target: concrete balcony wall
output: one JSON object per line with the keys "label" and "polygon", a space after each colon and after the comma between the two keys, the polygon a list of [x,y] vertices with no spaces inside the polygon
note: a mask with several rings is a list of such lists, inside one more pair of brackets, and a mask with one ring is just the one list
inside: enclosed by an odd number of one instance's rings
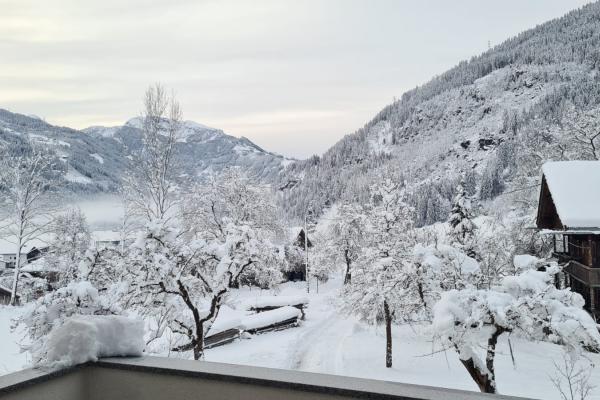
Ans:
{"label": "concrete balcony wall", "polygon": [[487,395],[479,393],[364,379],[226,364],[153,357],[106,359],[67,370],[52,372],[28,370],[0,377],[0,400],[24,399],[31,400],[176,400],[182,399],[223,400],[332,400],[355,399],[440,400],[525,400],[516,397]]}

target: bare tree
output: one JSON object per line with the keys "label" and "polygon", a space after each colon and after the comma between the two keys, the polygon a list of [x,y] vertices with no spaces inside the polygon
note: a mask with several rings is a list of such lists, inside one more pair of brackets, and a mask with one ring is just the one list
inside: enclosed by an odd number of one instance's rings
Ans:
{"label": "bare tree", "polygon": [[554,361],[554,365],[556,373],[550,380],[560,394],[562,400],[583,400],[588,399],[595,386],[590,383],[591,372],[593,369],[593,364],[589,363],[577,363],[578,360],[564,353],[560,364]]}
{"label": "bare tree", "polygon": [[127,203],[133,214],[143,218],[148,221],[168,219],[172,217],[177,198],[174,194],[176,186],[174,178],[176,171],[176,144],[180,134],[182,115],[180,106],[173,95],[169,96],[160,84],[155,84],[146,91],[144,98],[144,110],[141,115],[143,138],[143,146],[133,157],[130,168],[124,180],[124,191]]}
{"label": "bare tree", "polygon": [[598,116],[597,111],[581,112],[573,110],[567,118],[566,128],[571,131],[572,139],[571,147],[578,156],[577,158],[596,160],[600,160],[600,119]]}
{"label": "bare tree", "polygon": [[22,254],[26,246],[33,240],[39,237],[46,232],[51,222],[49,194],[51,188],[50,184],[54,176],[52,169],[54,158],[31,143],[27,143],[25,150],[18,154],[8,151],[0,161],[0,182],[9,212],[3,222],[3,230],[9,241],[14,243],[16,256],[10,304],[16,305],[20,271],[23,261]]}

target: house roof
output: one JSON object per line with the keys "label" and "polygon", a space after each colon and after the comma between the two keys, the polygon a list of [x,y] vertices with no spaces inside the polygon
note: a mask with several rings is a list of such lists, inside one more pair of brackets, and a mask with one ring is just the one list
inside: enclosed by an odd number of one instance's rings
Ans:
{"label": "house roof", "polygon": [[[14,237],[11,236],[3,238],[0,238],[0,254],[16,254],[16,241]],[[28,241],[28,243],[24,246],[22,250],[22,254],[25,254],[32,250],[35,247],[39,248],[43,248],[48,246],[47,242],[40,239],[34,239]]]}
{"label": "house roof", "polygon": [[600,161],[563,161],[559,162],[548,162],[543,165],[542,170],[558,215],[565,229],[588,229],[592,230],[600,229]]}

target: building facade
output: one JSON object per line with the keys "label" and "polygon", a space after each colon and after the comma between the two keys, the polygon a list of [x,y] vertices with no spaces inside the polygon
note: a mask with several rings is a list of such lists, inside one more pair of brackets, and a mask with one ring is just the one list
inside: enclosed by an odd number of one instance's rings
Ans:
{"label": "building facade", "polygon": [[575,292],[579,293],[585,300],[585,308],[595,317],[600,318],[600,161],[566,161],[546,163],[543,167],[543,172],[536,223],[542,234],[551,235],[554,247],[553,251],[560,264],[564,266],[566,284]]}

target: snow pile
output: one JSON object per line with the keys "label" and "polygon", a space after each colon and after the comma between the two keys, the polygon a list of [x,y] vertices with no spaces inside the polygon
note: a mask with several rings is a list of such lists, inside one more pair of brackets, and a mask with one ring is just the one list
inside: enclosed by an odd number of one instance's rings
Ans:
{"label": "snow pile", "polygon": [[600,204],[600,185],[596,184],[600,181],[600,161],[564,161],[545,163],[542,168],[544,176],[550,190],[553,201],[563,225],[570,228],[600,228],[600,208],[596,205]]}
{"label": "snow pile", "polygon": [[301,315],[301,311],[294,307],[286,306],[277,309],[256,314],[245,317],[242,321],[241,328],[245,330],[250,330],[265,327],[288,320],[294,318],[299,318]]}
{"label": "snow pile", "polygon": [[144,338],[144,326],[143,321],[119,316],[75,316],[68,319],[61,325],[51,331],[46,345],[48,349],[46,364],[53,368],[63,368],[91,361],[97,361],[100,357],[123,356],[141,356],[145,345]]}
{"label": "snow pile", "polygon": [[256,308],[275,307],[292,306],[301,304],[305,305],[309,303],[308,297],[299,295],[297,296],[265,296],[257,297],[248,301],[243,304],[243,309],[248,310]]}

